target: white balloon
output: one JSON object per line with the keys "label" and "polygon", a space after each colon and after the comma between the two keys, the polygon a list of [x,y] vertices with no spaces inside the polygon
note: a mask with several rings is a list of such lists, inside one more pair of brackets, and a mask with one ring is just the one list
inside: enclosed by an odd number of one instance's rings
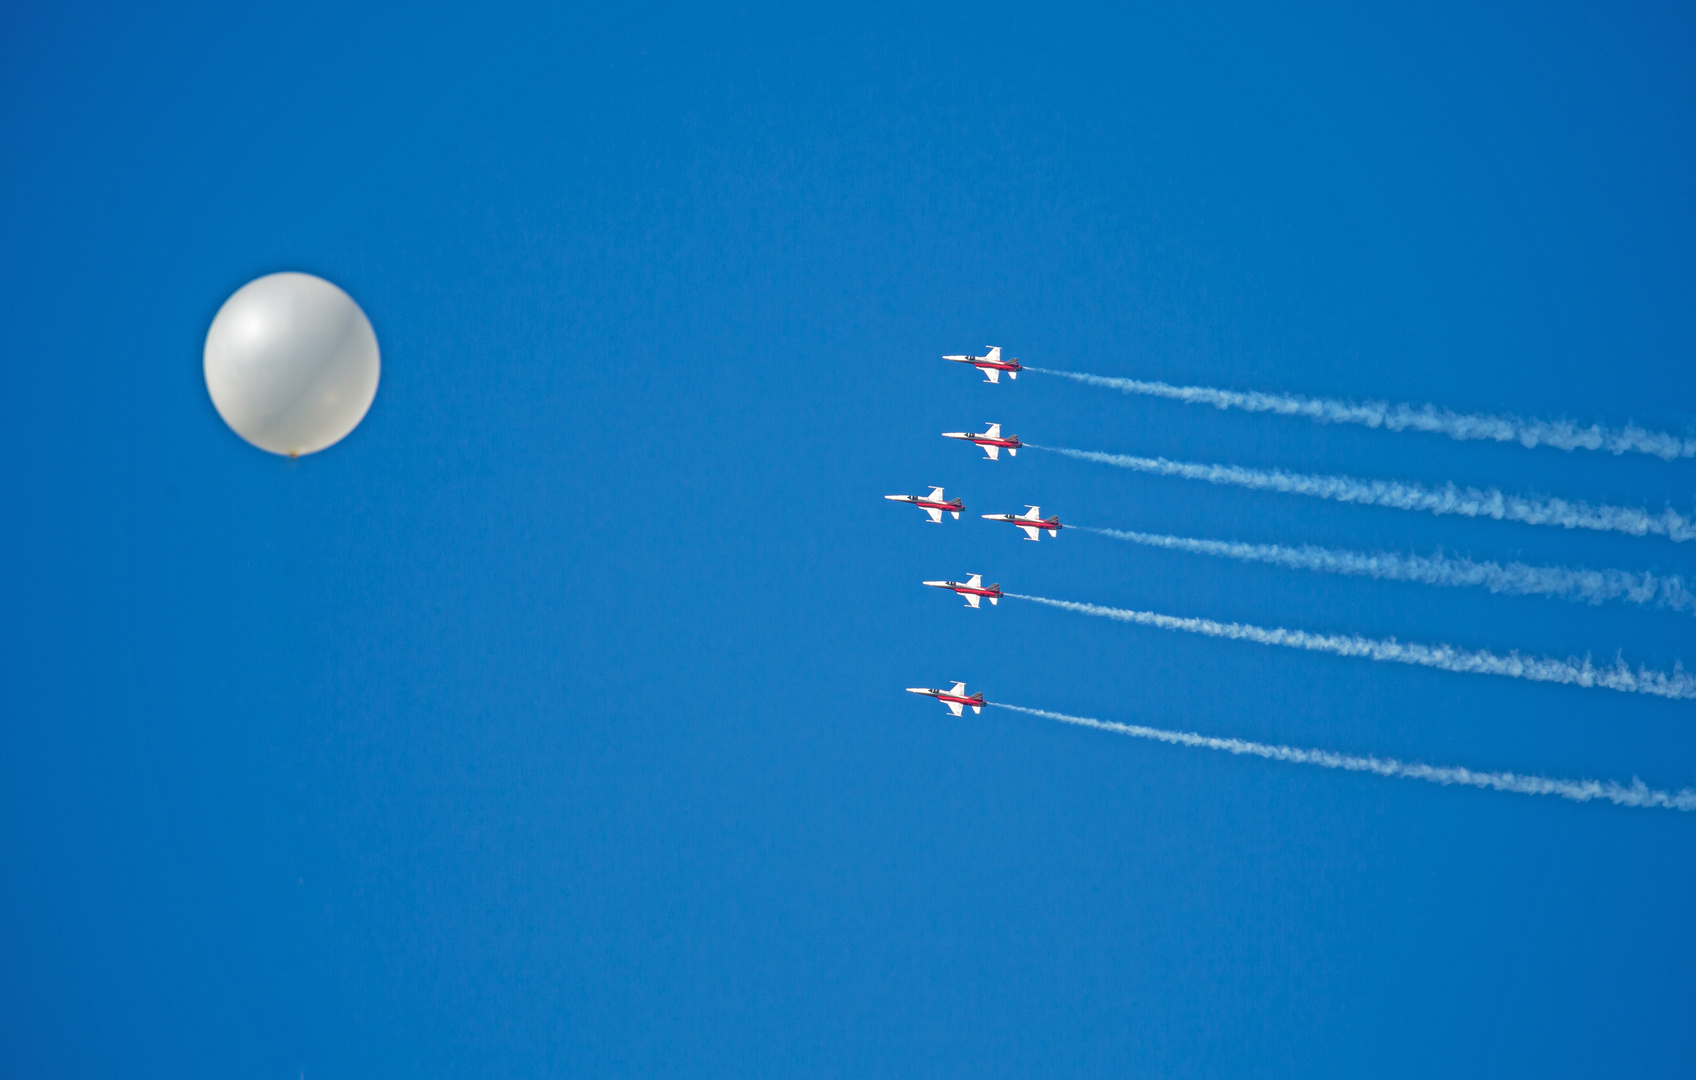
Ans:
{"label": "white balloon", "polygon": [[208,391],[219,414],[240,437],[265,450],[294,457],[319,451],[341,440],[361,422],[375,397],[380,371],[378,343],[370,322],[358,304],[336,285],[308,273],[284,272],[259,277],[234,293],[217,312],[207,335],[204,352],[204,373]]}

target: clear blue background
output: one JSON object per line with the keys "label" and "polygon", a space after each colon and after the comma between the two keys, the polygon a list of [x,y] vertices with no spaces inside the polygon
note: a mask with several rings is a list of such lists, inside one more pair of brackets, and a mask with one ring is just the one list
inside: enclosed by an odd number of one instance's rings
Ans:
{"label": "clear blue background", "polygon": [[[1266,624],[1651,663],[1696,662],[1690,616],[1321,577],[1141,549],[1079,532],[1033,545],[975,515],[1036,504],[1071,521],[1189,535],[1696,572],[1694,553],[1672,543],[1349,507],[1129,474],[1032,452],[993,465],[935,434],[993,420],[1032,441],[1179,458],[1475,484],[1690,511],[1696,466],[1345,429],[1129,398],[1037,376],[994,387],[937,356],[995,344],[1044,367],[1690,430],[1696,347],[1696,39],[1688,6],[1461,3],[1370,15],[1357,6],[890,9],[10,5],[0,16],[0,237],[4,341],[0,833],[0,1057],[12,1077],[1003,1076],[1690,1076],[1696,1057],[1696,821],[1676,815],[1403,783],[1142,743],[993,710],[958,721],[900,688],[964,678],[991,698],[1085,715],[1449,764],[1681,785],[1696,783],[1696,711],[1687,703],[1402,668],[1143,630],[1010,602],[976,613],[918,580],[978,571],[1016,591]],[[294,464],[251,449],[223,426],[204,393],[199,353],[212,313],[244,281],[283,268],[328,276],[370,312],[385,358],[376,406],[346,442]],[[936,483],[966,499],[967,519],[936,527],[878,497]]]}

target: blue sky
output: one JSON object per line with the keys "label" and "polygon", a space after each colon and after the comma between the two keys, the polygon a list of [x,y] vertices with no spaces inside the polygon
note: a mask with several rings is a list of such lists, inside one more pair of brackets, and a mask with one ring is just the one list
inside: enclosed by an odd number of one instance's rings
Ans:
{"label": "blue sky", "polygon": [[[1689,511],[1696,464],[1449,441],[1187,407],[1031,376],[993,387],[938,356],[998,343],[1028,363],[1117,375],[1691,431],[1696,341],[1692,22],[1681,8],[1470,4],[1375,15],[1352,7],[675,9],[13,6],[0,16],[0,231],[6,333],[4,722],[0,722],[0,1053],[18,1076],[1170,1076],[1687,1075],[1696,1047],[1693,830],[1688,816],[1395,782],[1144,743],[993,710],[958,721],[900,688],[963,679],[995,700],[1120,721],[1439,763],[1685,787],[1696,782],[1696,715],[1682,702],[1374,664],[1134,628],[1013,602],[975,613],[918,581],[981,572],[1010,590],[1211,618],[1540,654],[1696,665],[1690,615],[1333,578],[1142,549],[1080,532],[1032,545],[976,515],[1034,504],[1083,524],[1208,537],[1696,573],[1689,544],[1351,507],[1134,474],[1033,452],[992,464],[936,434],[995,420],[1029,441],[1189,460],[1467,484]],[[199,352],[213,312],[244,281],[284,268],[325,275],[365,306],[383,347],[383,381],[368,419],[341,445],[293,464],[249,448],[221,424],[203,389]],[[966,520],[936,528],[878,496],[937,484],[966,499]]]}

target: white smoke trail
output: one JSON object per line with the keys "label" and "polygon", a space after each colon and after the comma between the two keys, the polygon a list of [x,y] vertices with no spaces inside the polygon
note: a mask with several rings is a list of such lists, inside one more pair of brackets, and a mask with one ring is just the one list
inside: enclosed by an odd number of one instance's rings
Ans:
{"label": "white smoke trail", "polygon": [[1619,658],[1612,667],[1598,667],[1586,659],[1523,658],[1516,651],[1504,657],[1483,650],[1473,651],[1446,645],[1424,645],[1350,635],[1319,634],[1163,614],[1010,593],[1005,596],[1072,611],[1157,628],[1332,654],[1427,667],[1458,673],[1485,674],[1681,699],[1696,698],[1696,680],[1676,664],[1671,675],[1640,666],[1635,672]]}
{"label": "white smoke trail", "polygon": [[1449,587],[1482,587],[1499,594],[1532,595],[1593,604],[1616,600],[1686,612],[1696,611],[1696,598],[1681,577],[1607,569],[1596,570],[1511,563],[1480,562],[1439,554],[1427,556],[1381,552],[1370,553],[1305,545],[1299,547],[1209,540],[1075,525],[1081,530],[1146,546],[1319,572]]}
{"label": "white smoke trail", "polygon": [[1550,497],[1506,495],[1496,489],[1457,488],[1452,482],[1434,490],[1411,482],[1364,480],[1342,475],[1309,475],[1228,465],[1200,464],[1025,443],[1026,447],[1137,471],[1360,504],[1447,515],[1452,514],[1549,526],[1618,532],[1636,536],[1656,533],[1679,543],[1696,537],[1696,523],[1669,508],[1656,515],[1639,508],[1596,505]]}
{"label": "white smoke trail", "polygon": [[1686,788],[1673,792],[1651,789],[1635,778],[1629,788],[1613,781],[1567,780],[1505,772],[1480,772],[1465,768],[1409,764],[1390,758],[1364,757],[1312,749],[1304,749],[1098,720],[996,702],[992,706],[1071,724],[1176,745],[1204,748],[1280,761],[1422,781],[1446,786],[1459,785],[1530,795],[1553,795],[1580,803],[1601,799],[1626,807],[1661,808],[1682,811],[1696,810],[1696,790]]}
{"label": "white smoke trail", "polygon": [[1084,384],[1191,403],[1308,418],[1323,423],[1350,423],[1396,431],[1411,430],[1445,435],[1453,439],[1517,442],[1528,448],[1545,445],[1564,450],[1607,450],[1617,455],[1630,451],[1653,455],[1666,460],[1696,456],[1696,440],[1628,425],[1622,429],[1610,429],[1595,425],[1580,427],[1568,421],[1527,420],[1513,415],[1461,414],[1427,404],[1419,407],[1375,401],[1358,403],[1341,400],[1259,392],[1240,392],[1096,375],[1026,366],[1026,370],[1067,378]]}

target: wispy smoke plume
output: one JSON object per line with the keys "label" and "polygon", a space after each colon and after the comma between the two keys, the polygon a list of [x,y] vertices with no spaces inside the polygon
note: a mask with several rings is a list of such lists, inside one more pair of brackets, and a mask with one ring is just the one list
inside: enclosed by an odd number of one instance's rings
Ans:
{"label": "wispy smoke plume", "polygon": [[989,703],[996,707],[1080,726],[1177,745],[1210,749],[1326,768],[1369,773],[1387,777],[1418,780],[1446,786],[1458,785],[1530,795],[1552,795],[1578,802],[1606,800],[1620,806],[1696,811],[1696,790],[1687,788],[1672,792],[1651,789],[1635,778],[1629,787],[1613,781],[1568,780],[1503,772],[1480,772],[1464,768],[1408,764],[1395,759],[1348,755],[1323,750],[1305,749],[1097,720],[1001,703]]}
{"label": "wispy smoke plume", "polygon": [[1046,369],[1027,366],[1026,370],[1067,378],[1084,384],[1191,403],[1308,418],[1322,423],[1349,423],[1397,431],[1408,430],[1446,435],[1452,439],[1517,442],[1528,448],[1544,445],[1564,450],[1607,450],[1617,455],[1629,452],[1650,454],[1666,460],[1696,456],[1696,440],[1628,425],[1620,430],[1593,425],[1584,428],[1564,420],[1529,420],[1510,415],[1460,414],[1428,404],[1419,407],[1375,401],[1361,403],[1297,395],[1231,391]]}
{"label": "wispy smoke plume", "polygon": [[1136,471],[1361,504],[1447,515],[1482,517],[1539,525],[1617,532],[1638,536],[1656,533],[1679,543],[1696,537],[1696,524],[1669,508],[1655,515],[1643,509],[1590,504],[1547,497],[1505,495],[1497,489],[1460,488],[1451,483],[1434,490],[1409,482],[1365,480],[1339,475],[1310,475],[1226,465],[1189,463],[1025,443],[1031,448]]}
{"label": "wispy smoke plume", "polygon": [[1443,555],[1409,555],[1382,552],[1370,553],[1305,545],[1299,547],[1220,541],[1074,525],[1085,531],[1146,546],[1311,571],[1450,587],[1481,587],[1500,594],[1531,595],[1592,604],[1615,600],[1688,612],[1696,611],[1696,598],[1681,577],[1610,569],[1596,570],[1555,566],[1536,566],[1513,562],[1506,565]]}
{"label": "wispy smoke plume", "polygon": [[1642,667],[1634,671],[1620,658],[1612,667],[1597,667],[1588,659],[1523,658],[1516,652],[1504,656],[1445,645],[1407,644],[1391,639],[1372,639],[1354,635],[1319,634],[1163,614],[1009,593],[1005,596],[1067,610],[1157,628],[1332,654],[1420,666],[1459,673],[1486,674],[1682,699],[1696,697],[1696,681],[1677,664],[1671,674]]}

